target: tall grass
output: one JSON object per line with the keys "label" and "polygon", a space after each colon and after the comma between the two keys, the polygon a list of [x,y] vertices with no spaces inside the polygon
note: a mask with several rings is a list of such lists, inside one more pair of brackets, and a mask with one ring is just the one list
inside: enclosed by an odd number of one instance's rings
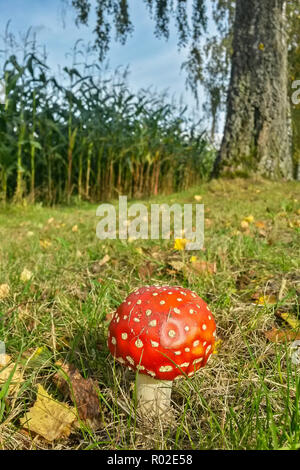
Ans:
{"label": "tall grass", "polygon": [[109,78],[95,63],[91,62],[92,54],[89,48],[84,49],[79,42],[74,46],[72,66],[65,66],[58,77],[47,65],[47,55],[37,44],[35,37],[29,31],[20,46],[7,27],[0,56],[6,88],[6,98],[5,105],[0,106],[0,196],[2,201],[12,200],[17,203],[41,201],[51,204],[59,202],[69,202],[75,198],[90,200],[110,199],[124,192],[131,197],[140,197],[181,190],[197,183],[209,173],[214,156],[214,152],[208,143],[199,123],[187,116],[187,109],[173,100],[168,103],[166,93],[160,94],[147,90],[142,90],[135,95],[131,93],[127,83],[127,71],[116,70]]}

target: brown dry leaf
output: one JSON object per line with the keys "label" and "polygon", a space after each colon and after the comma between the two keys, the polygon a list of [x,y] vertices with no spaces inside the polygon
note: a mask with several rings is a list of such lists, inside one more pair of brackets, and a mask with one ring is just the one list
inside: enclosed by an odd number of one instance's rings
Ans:
{"label": "brown dry leaf", "polygon": [[61,403],[51,397],[41,384],[38,384],[37,398],[34,404],[20,421],[22,427],[41,436],[47,441],[52,442],[57,439],[68,437],[71,433],[72,427],[75,423],[76,419],[76,415],[75,410],[65,403]]}
{"label": "brown dry leaf", "polygon": [[261,229],[265,229],[267,228],[265,222],[263,221],[256,221],[255,224],[256,228]]}
{"label": "brown dry leaf", "polygon": [[272,329],[264,332],[265,337],[270,341],[276,343],[283,343],[287,341],[289,341],[300,340],[300,333],[298,332],[293,331],[292,329],[280,330],[276,328]]}
{"label": "brown dry leaf", "polygon": [[155,269],[155,265],[150,262],[147,262],[147,263],[141,266],[140,267],[138,271],[139,276],[142,281],[144,281],[147,279],[151,278],[152,275]]}
{"label": "brown dry leaf", "polygon": [[17,392],[24,381],[23,376],[23,368],[19,364],[17,365],[12,361],[10,356],[6,354],[0,354],[0,387],[2,387],[7,381],[14,368],[15,368],[14,374],[11,379],[8,391],[8,395],[11,395]]}
{"label": "brown dry leaf", "polygon": [[197,273],[203,273],[216,274],[217,270],[216,262],[212,263],[210,263],[206,261],[193,261],[191,264],[191,268]]}
{"label": "brown dry leaf", "polygon": [[55,383],[65,396],[69,396],[72,400],[78,412],[79,417],[90,425],[94,430],[100,427],[102,423],[102,418],[99,398],[98,393],[99,390],[97,384],[90,378],[84,379],[78,370],[72,365],[59,362],[55,364],[62,368],[53,378]]}
{"label": "brown dry leaf", "polygon": [[185,266],[185,264],[181,261],[169,261],[169,264],[176,272],[184,270]]}
{"label": "brown dry leaf", "polygon": [[98,264],[99,264],[100,267],[107,263],[110,259],[110,256],[106,254],[102,259],[103,260],[100,260]]}
{"label": "brown dry leaf", "polygon": [[10,292],[10,288],[8,284],[6,282],[5,284],[1,284],[0,287],[0,300],[3,300],[8,297]]}

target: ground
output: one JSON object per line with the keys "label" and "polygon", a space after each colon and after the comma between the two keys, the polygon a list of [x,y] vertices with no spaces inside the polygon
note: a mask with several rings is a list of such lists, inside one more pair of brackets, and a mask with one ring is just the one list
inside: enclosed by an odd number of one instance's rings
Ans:
{"label": "ground", "polygon": [[[41,205],[22,207],[4,207],[0,209],[0,285],[3,289],[0,304],[0,336],[13,363],[26,364],[22,385],[13,391],[2,388],[0,395],[0,447],[6,449],[237,449],[259,449],[300,448],[299,403],[300,389],[299,368],[292,364],[288,341],[272,342],[264,334],[273,328],[285,329],[287,325],[277,317],[280,312],[290,313],[296,320],[299,313],[299,183],[273,183],[260,180],[221,180],[207,183],[183,193],[157,197],[146,202],[188,203],[195,202],[194,195],[201,196],[205,207],[205,243],[203,251],[190,253],[183,250],[174,250],[174,241],[100,240],[96,238],[96,206],[83,203],[69,207],[48,208]],[[218,347],[208,364],[195,377],[173,383],[172,400],[176,423],[148,430],[135,418],[133,400],[135,374],[114,363],[106,347],[107,328],[113,311],[129,292],[142,284],[159,284],[182,285],[196,291],[208,303],[217,323]],[[75,367],[85,379],[92,378],[99,388],[98,395],[101,411],[101,420],[97,427],[81,422],[69,436],[48,442],[37,434],[21,428],[20,421],[36,401],[37,384],[41,384],[50,395],[60,402],[72,404],[71,398],[63,394],[54,379],[59,361]]]}

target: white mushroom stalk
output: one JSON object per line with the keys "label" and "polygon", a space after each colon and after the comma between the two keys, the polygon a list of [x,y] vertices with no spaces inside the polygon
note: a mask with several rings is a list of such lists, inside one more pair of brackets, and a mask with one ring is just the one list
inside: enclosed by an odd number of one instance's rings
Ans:
{"label": "white mushroom stalk", "polygon": [[144,374],[137,374],[136,388],[137,408],[138,413],[145,416],[150,415],[162,415],[166,413],[170,409],[172,385],[172,381],[166,380],[158,380]]}

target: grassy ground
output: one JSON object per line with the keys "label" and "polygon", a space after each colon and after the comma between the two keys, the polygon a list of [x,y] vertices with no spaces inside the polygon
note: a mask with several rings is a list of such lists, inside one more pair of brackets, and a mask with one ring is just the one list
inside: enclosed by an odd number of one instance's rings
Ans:
{"label": "grassy ground", "polygon": [[[10,284],[10,294],[0,302],[0,337],[6,344],[7,352],[15,361],[44,346],[43,352],[25,371],[25,381],[12,400],[0,394],[0,447],[11,449],[35,448],[112,449],[271,449],[300,447],[300,418],[299,414],[300,370],[291,364],[288,344],[269,342],[263,333],[275,326],[283,327],[275,315],[278,308],[299,315],[299,185],[295,183],[273,183],[261,181],[238,180],[212,182],[184,193],[153,199],[153,202],[184,203],[194,202],[194,194],[202,195],[205,206],[205,251],[190,253],[173,250],[173,241],[99,241],[94,234],[97,221],[95,214],[96,206],[86,205],[54,208],[34,207],[19,208],[9,207],[0,209],[0,284]],[[216,318],[218,338],[222,340],[217,353],[200,373],[191,379],[174,383],[172,398],[177,417],[177,424],[146,431],[132,413],[132,394],[135,376],[114,363],[108,352],[105,339],[110,315],[131,290],[138,286],[152,283],[176,285],[180,284],[194,290],[207,301]],[[99,385],[103,424],[95,431],[83,425],[68,438],[49,444],[42,439],[21,429],[19,420],[36,400],[36,384],[40,383],[59,401],[65,400],[52,381],[58,359],[75,365],[85,378],[92,377]],[[191,267],[191,253],[210,263],[216,262],[217,271],[213,274],[194,271]],[[25,267],[34,274],[28,282],[19,278]],[[174,270],[174,260],[184,262],[186,269]],[[99,262],[106,254],[111,258],[101,266]],[[278,300],[268,302],[268,295]],[[249,215],[248,223],[240,223]]]}

